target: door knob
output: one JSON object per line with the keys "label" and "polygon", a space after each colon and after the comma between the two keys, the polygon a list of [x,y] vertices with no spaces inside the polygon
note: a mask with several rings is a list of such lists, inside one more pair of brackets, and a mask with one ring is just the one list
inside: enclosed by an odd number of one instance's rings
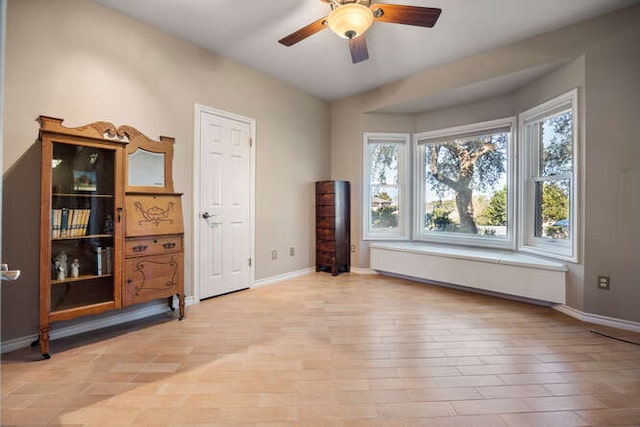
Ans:
{"label": "door knob", "polygon": [[218,216],[215,214],[210,213],[206,211],[204,213],[203,211],[202,215],[201,215],[203,219],[207,219]]}
{"label": "door knob", "polygon": [[1,278],[2,280],[11,281],[18,279],[20,275],[21,271],[19,270],[9,270],[7,264],[0,264],[0,268]]}

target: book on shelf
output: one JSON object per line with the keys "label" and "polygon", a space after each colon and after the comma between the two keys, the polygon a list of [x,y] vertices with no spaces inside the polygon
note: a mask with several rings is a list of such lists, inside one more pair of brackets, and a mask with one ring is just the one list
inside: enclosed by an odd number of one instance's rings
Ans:
{"label": "book on shelf", "polygon": [[87,234],[87,229],[91,210],[89,209],[85,209],[83,210],[82,223],[81,228],[80,235],[83,236]]}
{"label": "book on shelf", "polygon": [[105,259],[104,268],[105,274],[113,274],[113,268],[114,248],[112,247],[106,247],[105,249],[106,255]]}
{"label": "book on shelf", "polygon": [[61,220],[60,233],[60,237],[67,237],[68,235],[68,225],[69,209],[67,208],[62,208],[61,211]]}
{"label": "book on shelf", "polygon": [[72,228],[73,230],[73,236],[76,237],[80,235],[81,219],[83,209],[74,209],[74,215]]}
{"label": "book on shelf", "polygon": [[78,232],[78,226],[79,222],[80,210],[78,209],[70,209],[70,237],[74,237],[77,236]]}
{"label": "book on shelf", "polygon": [[59,209],[52,209],[52,238],[69,237],[80,237],[86,235],[91,209],[82,209],[63,208]]}
{"label": "book on shelf", "polygon": [[68,220],[67,227],[67,236],[70,237],[74,237],[76,232],[77,213],[76,209],[69,208]]}
{"label": "book on shelf", "polygon": [[100,247],[100,246],[96,248],[96,274],[100,276],[101,275],[108,275],[113,274],[114,247]]}
{"label": "book on shelf", "polygon": [[84,236],[86,233],[86,222],[88,218],[87,213],[88,209],[77,209],[74,215],[74,218],[77,217],[74,221],[75,222],[74,229],[75,231],[74,236]]}
{"label": "book on shelf", "polygon": [[97,247],[96,248],[96,275],[100,276],[101,275],[103,274],[103,248],[99,246]]}
{"label": "book on shelf", "polygon": [[89,218],[91,218],[91,209],[85,209],[85,213],[84,220],[82,223],[82,234],[83,236],[87,234],[87,230],[89,226]]}
{"label": "book on shelf", "polygon": [[61,224],[62,210],[60,209],[53,209],[52,212],[52,237],[55,238],[60,238]]}

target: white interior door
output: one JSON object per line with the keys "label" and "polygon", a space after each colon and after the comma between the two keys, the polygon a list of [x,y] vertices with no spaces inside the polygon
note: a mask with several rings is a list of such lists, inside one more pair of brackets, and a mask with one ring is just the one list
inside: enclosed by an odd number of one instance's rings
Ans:
{"label": "white interior door", "polygon": [[251,258],[252,234],[251,214],[252,194],[252,123],[227,115],[204,109],[198,109],[200,129],[199,216],[196,229],[199,241],[198,267],[199,285],[199,298],[202,299],[250,287],[252,264]]}

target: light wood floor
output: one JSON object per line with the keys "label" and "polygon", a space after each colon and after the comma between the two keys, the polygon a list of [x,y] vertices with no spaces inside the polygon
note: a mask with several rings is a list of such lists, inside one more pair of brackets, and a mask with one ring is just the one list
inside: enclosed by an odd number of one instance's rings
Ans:
{"label": "light wood floor", "polygon": [[37,349],[27,349],[4,355],[2,363],[2,425],[212,425],[237,426],[533,426],[640,425],[640,347],[591,333],[592,327],[547,308],[380,276],[344,274],[334,278],[326,273],[315,273],[292,280],[209,300],[187,308],[186,320],[179,322],[167,314],[143,322],[52,342],[52,360],[40,361]]}

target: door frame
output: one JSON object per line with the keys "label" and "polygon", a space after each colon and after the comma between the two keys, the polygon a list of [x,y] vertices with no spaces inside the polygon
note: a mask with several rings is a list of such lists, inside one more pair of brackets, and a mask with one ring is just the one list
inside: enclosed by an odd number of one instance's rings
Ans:
{"label": "door frame", "polygon": [[249,267],[249,288],[253,288],[255,283],[255,246],[256,196],[255,192],[256,182],[256,120],[211,107],[196,103],[194,110],[194,120],[193,169],[193,189],[192,212],[193,236],[194,236],[192,249],[193,257],[193,275],[194,279],[193,286],[194,303],[200,303],[200,228],[202,221],[200,221],[200,176],[201,128],[201,113],[205,112],[219,116],[223,118],[249,124],[251,141],[249,159],[250,163],[249,192],[249,255],[252,261]]}

